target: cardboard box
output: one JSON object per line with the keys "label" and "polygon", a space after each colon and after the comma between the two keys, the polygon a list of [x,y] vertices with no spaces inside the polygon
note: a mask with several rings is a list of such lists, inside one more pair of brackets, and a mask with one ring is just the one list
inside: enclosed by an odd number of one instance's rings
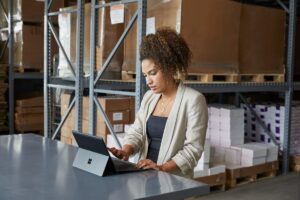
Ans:
{"label": "cardboard box", "polygon": [[27,120],[16,120],[15,122],[15,126],[16,130],[20,132],[21,130],[21,132],[38,131],[42,131],[44,127],[44,122],[42,121],[34,122],[36,121],[29,120],[31,121]]}
{"label": "cardboard box", "polygon": [[129,109],[135,111],[135,97],[130,97],[130,104]]}
{"label": "cardboard box", "polygon": [[198,161],[198,165],[201,163],[206,163],[206,164],[210,163],[210,147],[211,149],[210,140],[208,139],[205,140],[204,151],[202,153],[200,160]]}
{"label": "cardboard box", "polygon": [[229,165],[241,165],[241,149],[232,147],[230,148],[226,148],[225,151],[225,162],[226,166]]}
{"label": "cardboard box", "polygon": [[102,97],[104,98],[100,98],[100,103],[105,111],[116,111],[125,110],[129,110],[130,106],[130,98],[126,97]]}
{"label": "cardboard box", "polygon": [[225,161],[225,148],[219,146],[216,146],[212,147],[212,158],[213,164],[223,164]]}
{"label": "cardboard box", "polygon": [[252,157],[242,156],[241,162],[242,166],[246,167],[248,166],[252,166],[266,163],[266,158],[265,156],[261,157],[255,157],[257,158]]}
{"label": "cardboard box", "polygon": [[194,171],[207,171],[208,173],[209,165],[208,163],[200,163],[200,161],[194,169]]}
{"label": "cardboard box", "polygon": [[[119,133],[124,131],[124,124],[129,124],[129,119],[130,113],[128,109],[129,107],[129,97],[107,97],[105,98],[99,98],[101,104],[111,120],[110,122],[113,126],[115,132]],[[61,134],[69,138],[72,132],[75,127],[75,109],[73,108],[70,113],[62,129]],[[100,111],[97,111],[96,126],[96,135],[103,137],[106,142],[107,133],[108,135],[109,131],[103,119],[100,114]],[[83,97],[83,132],[88,134],[89,130],[89,112],[88,105],[89,101],[88,97]],[[69,104],[70,100],[70,94],[61,94],[61,116],[64,116]],[[120,113],[123,119],[114,122],[113,119],[120,119]],[[126,109],[128,110],[121,110]]]}
{"label": "cardboard box", "polygon": [[[96,69],[100,70],[122,33],[124,29],[124,24],[117,24],[113,25],[110,23],[109,12],[109,8],[103,8],[98,10],[98,32],[96,36],[96,47],[95,51],[96,55],[95,59]],[[75,66],[76,60],[76,44],[77,32],[76,27],[77,17],[76,13],[65,13],[59,15],[58,19],[59,23],[59,30],[60,34],[59,36],[63,46],[70,60],[72,65]],[[90,75],[90,34],[91,12],[91,7],[90,3],[87,4],[85,4],[85,14],[84,19],[85,23],[84,32],[84,62],[84,71],[85,75]],[[113,58],[109,66],[105,72],[103,76],[107,78],[114,79],[121,77],[121,67],[123,60],[123,47],[121,46]],[[60,60],[59,65],[59,75],[62,77],[67,77],[72,76],[72,74],[68,67],[68,64],[61,50],[60,51],[59,56]],[[61,9],[61,11],[74,9],[76,6]],[[104,3],[104,1],[99,1],[99,4]]]}
{"label": "cardboard box", "polygon": [[[21,67],[25,69],[39,69],[39,70],[43,69],[43,62],[44,58],[43,47],[44,46],[43,27],[42,25],[24,25],[23,22],[17,22],[14,26],[15,37],[14,50],[14,63],[16,67]],[[3,58],[3,63],[8,63],[8,49],[7,49]],[[7,40],[8,36],[6,32],[5,34],[1,36],[0,40]]]}
{"label": "cardboard box", "polygon": [[296,75],[300,75],[300,18],[297,18],[296,27],[295,45],[295,52],[294,59],[295,57],[294,70],[294,74]]}
{"label": "cardboard box", "polygon": [[244,110],[240,108],[238,108],[234,106],[228,106],[224,105],[224,106],[220,108],[220,115],[222,119],[236,119],[241,117],[244,118]]}
{"label": "cardboard box", "polygon": [[[97,134],[104,135],[110,134],[110,132],[108,128],[104,122],[100,122],[96,124],[97,128]],[[119,123],[111,123],[112,125],[112,127],[115,133],[124,133],[124,128],[125,124]]]}
{"label": "cardboard box", "polygon": [[[241,6],[239,3],[226,0],[219,0],[215,1],[207,0],[191,0],[187,1],[179,0],[166,1],[162,0],[148,0],[147,13],[148,19],[154,18],[155,27],[148,26],[148,31],[164,26],[170,27],[180,32],[187,42],[193,53],[192,62],[189,71],[191,73],[230,73],[238,71],[238,52],[239,30]],[[123,70],[130,71],[135,71],[136,39],[136,24],[125,39],[124,59]],[[128,4],[126,7],[126,13],[127,23],[136,9],[136,5]]]}
{"label": "cardboard box", "polygon": [[[44,0],[13,0],[13,16],[14,20],[20,21],[31,22],[42,22],[44,19]],[[64,1],[62,0],[56,0],[52,2],[51,10],[56,11],[58,11],[58,7],[59,8],[64,6]],[[8,0],[2,1],[2,2],[7,12],[8,8]],[[1,21],[2,21],[2,24],[0,22],[0,26],[2,27],[7,25],[5,21],[5,20],[0,20]],[[3,16],[2,17],[0,13],[0,18],[4,17]],[[1,14],[2,12],[2,7],[1,9]]]}
{"label": "cardboard box", "polygon": [[282,9],[278,9],[252,5],[243,4],[242,7],[240,30],[240,40],[239,44],[240,52],[240,63],[239,72],[242,74],[251,74],[264,73],[268,74],[277,73],[284,73],[285,71],[284,65],[285,61],[285,43],[286,21],[286,12]]}
{"label": "cardboard box", "polygon": [[224,147],[228,147],[228,148],[232,146],[239,145],[245,144],[244,143],[244,137],[239,137],[227,139],[225,139],[221,137],[220,142],[220,146]]}
{"label": "cardboard box", "polygon": [[[124,111],[110,111],[106,112],[106,113],[108,117],[110,122],[115,123],[121,123],[126,124],[130,123],[130,110],[126,110]],[[97,121],[104,122],[104,119],[101,114],[100,116],[97,120]]]}
{"label": "cardboard box", "polygon": [[66,137],[61,135],[60,140],[62,142],[66,144],[72,145],[72,139],[70,137]]}
{"label": "cardboard box", "polygon": [[278,147],[270,144],[266,144],[260,143],[254,142],[256,143],[250,143],[254,145],[254,146],[258,146],[266,149],[267,151],[266,162],[270,162],[278,160]]}
{"label": "cardboard box", "polygon": [[267,150],[264,148],[258,146],[252,145],[250,144],[252,143],[248,143],[246,144],[235,146],[236,148],[240,147],[242,151],[242,157],[256,158],[261,157],[266,157],[267,153]]}
{"label": "cardboard box", "polygon": [[38,96],[40,97],[33,97],[25,99],[22,99],[16,100],[16,105],[23,108],[32,107],[40,107],[44,105],[44,101],[43,96]]}
{"label": "cardboard box", "polygon": [[209,174],[208,170],[196,170],[198,169],[194,170],[194,178],[204,177],[209,175]]}
{"label": "cardboard box", "polygon": [[212,167],[208,169],[208,175],[211,175],[209,176],[221,173],[224,173],[226,169],[225,165],[215,165],[217,166],[212,166]]}

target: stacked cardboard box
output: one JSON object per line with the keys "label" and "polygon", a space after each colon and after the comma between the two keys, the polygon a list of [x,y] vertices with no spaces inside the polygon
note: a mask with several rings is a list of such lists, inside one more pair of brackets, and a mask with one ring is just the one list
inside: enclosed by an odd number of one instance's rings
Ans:
{"label": "stacked cardboard box", "polygon": [[[232,1],[224,0],[210,1],[212,0],[188,0],[190,1],[178,0],[167,1],[163,0],[149,0],[147,7],[147,33],[153,33],[158,28],[164,26],[170,27],[181,33],[186,40],[193,53],[193,58],[189,72],[215,73],[219,72],[238,73],[238,46],[239,30],[240,4]],[[124,49],[124,57],[123,70],[128,71],[135,71],[136,41],[136,27],[135,25],[125,40]],[[128,22],[137,9],[136,5],[128,4],[125,9],[126,13],[126,21]],[[230,51],[226,50],[230,47]]]}
{"label": "stacked cardboard box", "polygon": [[300,105],[298,102],[297,105],[293,106],[292,110],[291,121],[291,128],[290,145],[290,154],[293,155],[300,155],[300,133],[299,129],[300,125]]}
{"label": "stacked cardboard box", "polygon": [[44,120],[43,111],[43,98],[44,97],[40,96],[39,97],[35,97],[17,100],[16,102],[15,115],[15,125],[17,132],[21,132],[40,131],[40,133],[43,129]]}
{"label": "stacked cardboard box", "polygon": [[231,106],[222,105],[218,106],[213,106],[209,107],[209,118],[207,134],[211,141],[212,146],[223,147],[229,147],[235,145],[239,145],[244,143],[244,113],[243,109],[238,108]]}
{"label": "stacked cardboard box", "polygon": [[[96,59],[95,57],[96,65],[96,69],[100,70],[121,35],[124,29],[124,24],[112,24],[110,18],[110,13],[108,8],[103,8],[98,10],[98,31],[96,37]],[[59,37],[62,44],[71,63],[74,67],[76,63],[76,51],[77,29],[77,17],[76,13],[64,13],[59,15],[58,19],[59,25]],[[85,4],[84,27],[84,62],[84,71],[85,75],[89,75],[90,67],[90,34],[91,12],[91,7],[90,3]],[[109,66],[104,75],[105,78],[121,78],[121,68],[123,60],[123,47],[121,47],[114,56]],[[61,50],[60,49],[59,56],[59,76],[66,77],[73,76],[68,66],[67,60],[65,58]],[[61,11],[73,10],[77,7],[75,6],[61,9]],[[106,1],[99,1],[99,4],[102,4]]]}
{"label": "stacked cardboard box", "polygon": [[216,164],[227,164],[231,162],[236,164],[238,157],[238,153],[232,152],[235,151],[231,149],[231,146],[244,144],[244,132],[243,134],[244,127],[243,110],[229,105],[215,105],[209,107],[209,121],[208,125],[207,136],[210,140],[212,145],[212,162]]}
{"label": "stacked cardboard box", "polygon": [[209,107],[209,124],[207,132],[207,136],[210,140],[212,145],[211,153],[212,157],[212,162],[219,164],[225,164],[227,168],[238,167],[245,167],[252,166],[260,164],[277,160],[278,154],[278,148],[272,145],[257,143],[248,143],[244,144],[244,110],[236,107],[223,105],[215,105]]}
{"label": "stacked cardboard box", "polygon": [[196,178],[210,176],[218,174],[226,172],[225,171],[225,165],[223,164],[213,163],[212,160],[212,152],[211,144],[209,139],[206,139],[205,143],[204,150],[200,159],[198,162],[197,166],[194,169],[194,178]]}
{"label": "stacked cardboard box", "polygon": [[[13,19],[18,23],[14,23],[13,27],[15,35],[14,46],[14,65],[19,71],[23,71],[26,69],[31,69],[39,71],[43,69],[43,46],[44,42],[43,35],[44,37],[43,30],[44,8],[44,2],[39,1],[35,0],[14,0],[13,5]],[[55,1],[52,6],[52,10],[58,10],[58,7],[62,7],[64,5],[63,1]],[[0,27],[8,27],[8,25],[4,15],[0,15]],[[8,40],[8,32],[2,32],[0,35],[0,40],[4,41]],[[52,50],[52,55],[58,52],[57,47],[53,41]],[[3,58],[2,63],[8,63],[8,49]],[[2,1],[5,10],[8,10],[8,1]]]}
{"label": "stacked cardboard box", "polygon": [[296,30],[295,47],[295,52],[294,59],[295,57],[294,69],[294,73],[297,77],[298,75],[297,81],[299,81],[300,69],[300,19],[298,16],[297,21]]}
{"label": "stacked cardboard box", "polygon": [[[24,21],[32,23],[43,22],[44,16],[44,4],[45,6],[44,0],[13,0],[13,16],[14,20],[19,21]],[[64,6],[64,0],[57,0],[52,2],[51,10],[55,11],[59,10],[57,9]],[[8,10],[8,0],[4,0],[6,1],[2,1],[2,3],[6,11]],[[4,19],[0,25],[6,26],[7,25]],[[2,16],[1,14],[0,17]]]}
{"label": "stacked cardboard box", "polygon": [[[147,7],[147,33],[153,33],[158,27],[167,26],[173,28],[185,38],[193,53],[192,62],[188,73],[240,73],[245,74],[268,73],[284,73],[285,25],[286,16],[283,10],[244,4],[228,0],[188,0],[190,1],[176,0],[169,1],[161,0],[149,0]],[[135,71],[136,41],[136,28],[134,27],[125,40],[124,59],[123,70],[128,71]],[[127,4],[126,7],[126,13],[127,23],[136,10],[136,6]]]}
{"label": "stacked cardboard box", "polygon": [[[124,133],[125,125],[130,123],[130,117],[131,113],[130,108],[130,97],[102,97],[98,99],[107,116],[109,120],[112,125],[113,131],[116,133]],[[61,140],[69,144],[76,144],[72,135],[72,131],[75,127],[75,109],[73,108],[70,113],[61,130]],[[107,135],[110,134],[109,130],[106,125],[103,117],[99,110],[97,110],[96,120],[96,135],[103,137],[104,140],[107,141]],[[84,134],[89,132],[89,98],[84,96],[83,101],[83,114],[82,118],[83,130]],[[65,116],[64,115],[69,105],[71,95],[67,94],[61,94],[61,116]]]}
{"label": "stacked cardboard box", "polygon": [[[275,137],[275,139],[280,145],[281,149],[283,148],[284,136],[284,128],[285,110],[284,106],[276,105],[260,104],[256,104],[258,105],[252,104],[254,105],[250,105],[258,116],[259,116],[262,121]],[[245,131],[245,137],[247,141],[260,142],[275,145],[271,139],[267,133],[261,126],[258,122],[254,115],[251,111],[246,105],[242,105],[245,111],[245,124],[246,122]],[[299,129],[300,123],[299,125],[300,113],[300,103],[293,103],[292,109],[291,120],[291,124],[290,153],[295,154],[300,153],[300,138]]]}
{"label": "stacked cardboard box", "polygon": [[7,80],[7,65],[4,65],[0,64],[0,132],[4,132],[8,130],[7,123],[7,107],[6,92],[8,87]]}

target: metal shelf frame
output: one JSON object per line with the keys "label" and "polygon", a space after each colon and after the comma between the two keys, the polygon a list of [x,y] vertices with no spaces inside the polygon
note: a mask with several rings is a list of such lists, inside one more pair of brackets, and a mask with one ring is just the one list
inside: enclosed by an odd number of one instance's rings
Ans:
{"label": "metal shelf frame", "polygon": [[[136,100],[136,109],[138,109],[140,105],[141,99],[145,92],[145,84],[143,79],[141,75],[141,65],[139,57],[139,45],[142,39],[146,32],[147,0],[126,0],[98,5],[97,0],[92,0],[91,7],[92,11],[91,12],[90,51],[90,71],[91,73],[89,81],[89,134],[96,134],[95,129],[96,124],[95,119],[95,105],[102,115],[107,126],[110,132],[113,136],[115,140],[119,147],[121,147],[121,144],[118,139],[114,132],[113,127],[98,100],[97,97],[99,93],[114,94],[124,95],[131,96],[135,96]],[[125,4],[128,3],[137,3],[138,7],[135,13],[129,21],[124,31],[110,54],[99,72],[94,73],[95,59],[95,46],[96,40],[95,36],[97,31],[96,23],[97,19],[96,18],[98,9],[114,6],[115,5]],[[113,90],[110,88],[105,89],[101,89],[101,85],[100,79],[107,68],[116,52],[123,42],[126,36],[131,29],[136,20],[137,22],[137,44],[136,71],[137,77],[136,75],[135,91]]]}
{"label": "metal shelf frame", "polygon": [[288,22],[289,24],[288,29],[288,33],[287,56],[287,60],[286,79],[286,83],[288,87],[288,89],[285,93],[285,109],[284,130],[283,153],[283,173],[288,173],[289,169],[290,138],[291,132],[291,110],[293,97],[294,87],[293,79],[294,75],[294,66],[295,44],[296,25],[297,9],[297,0],[290,0],[289,3],[288,18],[289,16]]}
{"label": "metal shelf frame", "polygon": [[[84,8],[85,0],[77,0],[77,9],[69,11],[57,12],[51,12],[52,1],[60,1],[58,0],[45,0],[44,31],[44,97],[44,136],[47,137],[55,138],[59,132],[66,119],[74,106],[76,108],[75,117],[75,129],[81,132],[82,128],[82,106],[83,84],[83,54],[84,22]],[[71,13],[76,12],[77,16],[77,33],[76,44],[76,63],[73,67],[59,39],[58,34],[55,30],[50,17],[57,16],[62,13],[67,13],[65,12]],[[68,66],[74,76],[69,80],[64,80],[55,84],[52,80],[56,78],[52,73],[51,50],[51,37],[52,35],[63,54],[68,63]],[[63,89],[72,90],[76,93],[70,104],[60,123],[58,124],[56,128],[52,127],[52,122],[54,110],[52,106],[54,101],[53,94],[55,89]]]}
{"label": "metal shelf frame", "polygon": [[[145,33],[147,2],[146,0],[126,0],[97,5],[96,0],[92,0],[91,6],[92,10],[91,16],[90,49],[90,72],[94,72],[95,60],[95,32],[97,31],[96,22],[97,9],[120,4],[138,2],[138,10],[128,24],[120,39],[106,61],[101,71],[90,74],[90,78],[83,78],[82,73],[82,51],[79,50],[82,43],[83,34],[82,30],[83,26],[83,1],[78,0],[77,5],[79,9],[72,12],[77,12],[78,22],[77,30],[80,34],[77,39],[77,63],[74,72],[74,79],[64,79],[50,76],[51,69],[50,68],[49,52],[50,46],[49,38],[51,25],[49,25],[48,18],[58,14],[59,12],[53,13],[49,13],[49,0],[45,1],[45,53],[45,58],[44,83],[45,105],[45,136],[49,137],[49,133],[52,131],[50,127],[49,113],[51,102],[51,88],[57,88],[74,90],[76,94],[69,107],[62,121],[57,127],[61,127],[73,105],[77,108],[76,117],[76,129],[81,131],[82,125],[82,118],[81,114],[82,104],[82,92],[83,88],[89,88],[89,115],[90,119],[89,126],[89,134],[95,133],[95,109],[100,110],[111,133],[115,136],[111,125],[97,98],[99,93],[127,95],[136,97],[136,110],[140,105],[141,99],[146,90],[145,83],[141,74],[141,64],[139,60],[139,45]],[[300,91],[300,82],[293,82],[294,50],[295,33],[297,5],[297,0],[289,0],[284,2],[277,0],[276,2],[287,12],[288,18],[288,33],[286,82],[282,83],[204,83],[185,82],[187,85],[204,93],[232,93],[255,92],[277,92],[285,94],[285,119],[284,124],[285,130],[283,149],[283,172],[287,173],[289,169],[289,149],[290,137],[291,105],[293,97],[293,91]],[[130,82],[107,80],[101,79],[103,73],[108,66],[117,49],[124,39],[135,20],[137,20],[137,41],[136,82]],[[53,139],[58,131],[56,130],[52,137]],[[117,144],[121,145],[116,136]],[[58,43],[60,48],[63,46]]]}

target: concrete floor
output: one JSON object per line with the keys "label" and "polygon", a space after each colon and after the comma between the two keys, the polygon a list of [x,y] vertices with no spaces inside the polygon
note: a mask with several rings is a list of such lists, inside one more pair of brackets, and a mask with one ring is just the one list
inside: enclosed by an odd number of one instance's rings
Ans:
{"label": "concrete floor", "polygon": [[288,173],[290,174],[278,176],[274,178],[266,179],[251,183],[243,185],[237,187],[224,192],[214,192],[208,195],[201,197],[195,198],[198,200],[257,200],[300,200],[300,173]]}

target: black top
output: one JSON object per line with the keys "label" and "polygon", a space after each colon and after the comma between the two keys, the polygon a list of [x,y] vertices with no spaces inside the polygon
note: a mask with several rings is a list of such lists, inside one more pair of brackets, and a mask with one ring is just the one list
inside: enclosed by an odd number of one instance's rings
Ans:
{"label": "black top", "polygon": [[151,115],[148,120],[147,123],[147,135],[149,140],[149,144],[147,156],[147,159],[149,159],[155,162],[157,162],[157,160],[161,143],[162,138],[166,123],[167,119],[167,117],[163,117]]}

